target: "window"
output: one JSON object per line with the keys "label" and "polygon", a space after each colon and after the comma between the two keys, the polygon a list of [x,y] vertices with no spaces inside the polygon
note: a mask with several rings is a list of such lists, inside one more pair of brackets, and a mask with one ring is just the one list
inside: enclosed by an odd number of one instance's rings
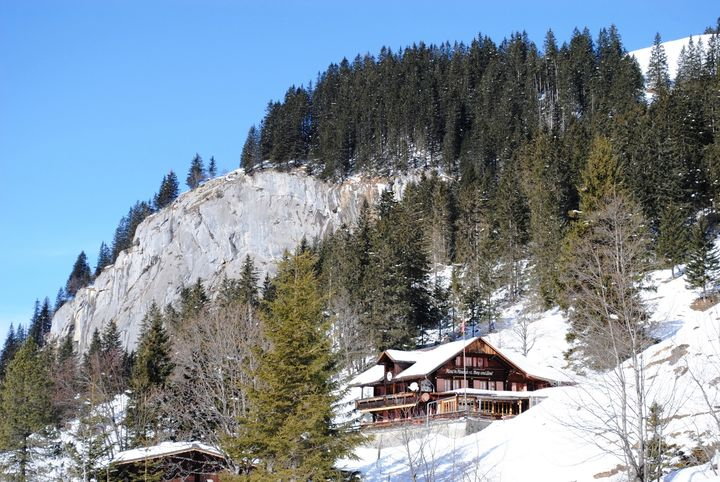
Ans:
{"label": "window", "polygon": [[439,392],[443,392],[451,390],[451,381],[446,379],[442,379],[438,378],[437,381],[437,391]]}
{"label": "window", "polygon": [[473,388],[476,389],[487,390],[487,380],[480,380],[476,379],[474,380],[473,381]]}
{"label": "window", "polygon": [[453,389],[459,389],[467,387],[467,380],[465,380],[461,378],[453,378],[452,383]]}

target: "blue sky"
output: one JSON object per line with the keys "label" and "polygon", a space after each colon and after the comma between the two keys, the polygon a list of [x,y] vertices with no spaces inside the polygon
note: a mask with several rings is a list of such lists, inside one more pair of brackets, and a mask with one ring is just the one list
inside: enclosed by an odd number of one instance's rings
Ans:
{"label": "blue sky", "polygon": [[716,1],[505,2],[349,1],[82,1],[1,1],[0,11],[0,220],[0,335],[3,339],[10,322],[27,324],[35,298],[53,297],[64,283],[79,252],[85,250],[93,266],[101,240],[109,243],[118,221],[136,200],[151,198],[166,171],[174,169],[183,182],[191,158],[197,152],[207,160],[213,154],[221,171],[236,168],[248,128],[261,119],[268,100],[281,98],[290,84],[307,84],[330,63],[365,52],[377,53],[383,44],[395,48],[418,42],[469,41],[480,32],[499,42],[513,31],[525,30],[538,45],[551,27],[560,41],[568,39],[574,27],[589,27],[595,36],[600,28],[617,24],[627,50],[650,46],[656,31],[667,41],[701,32],[720,15]]}

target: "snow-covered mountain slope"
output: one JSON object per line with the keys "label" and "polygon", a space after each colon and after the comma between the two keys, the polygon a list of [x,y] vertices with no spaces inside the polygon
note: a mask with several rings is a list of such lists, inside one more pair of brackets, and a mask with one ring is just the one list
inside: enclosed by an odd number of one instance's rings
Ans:
{"label": "snow-covered mountain slope", "polygon": [[[614,373],[578,377],[576,386],[542,390],[548,398],[532,409],[513,419],[497,422],[481,432],[459,438],[448,438],[430,427],[426,434],[404,445],[379,449],[375,446],[362,447],[355,452],[359,460],[343,462],[347,468],[360,471],[366,480],[403,480],[564,481],[624,481],[623,460],[614,444],[616,438],[607,427],[613,422],[612,409],[618,406]],[[698,296],[697,292],[686,289],[684,277],[671,279],[669,271],[658,271],[651,276],[657,289],[644,294],[657,326],[655,334],[661,341],[643,352],[648,405],[656,400],[663,408],[664,434],[667,442],[676,444],[686,454],[699,444],[709,445],[720,440],[720,427],[712,414],[720,405],[720,311],[716,306],[704,312],[692,310],[689,305]],[[542,315],[531,327],[541,336],[528,356],[535,362],[557,367],[563,365],[564,337],[568,325],[560,312],[553,310]],[[504,351],[517,349],[518,343],[512,332],[513,308],[505,312],[505,327],[490,337],[495,344],[502,343]],[[664,480],[720,480],[710,464],[668,477]]]}
{"label": "snow-covered mountain slope", "polygon": [[[682,48],[688,45],[691,38],[696,45],[700,40],[706,49],[712,35],[708,34],[694,36],[683,38],[662,43],[666,54],[669,72],[671,79],[675,79],[677,72],[678,62]],[[635,57],[644,75],[646,75],[648,68],[651,52],[653,47],[648,47],[636,50],[629,52],[629,55]]]}
{"label": "snow-covered mountain slope", "polygon": [[[72,301],[65,304],[54,316],[51,332],[53,336],[62,336],[72,330],[80,352],[84,351],[95,328],[101,329],[111,320],[115,320],[122,334],[125,345],[130,348],[135,345],[143,317],[153,301],[162,307],[177,300],[182,286],[193,283],[200,277],[208,288],[216,285],[225,277],[238,277],[246,253],[252,256],[261,274],[272,271],[285,250],[294,249],[304,236],[310,243],[345,223],[350,224],[356,219],[365,200],[372,204],[388,185],[386,180],[354,178],[340,184],[326,183],[299,170],[290,172],[262,170],[248,176],[238,169],[225,176],[211,180],[194,190],[182,195],[170,206],[147,218],[137,230],[132,248],[120,254],[114,265],[107,267],[90,287],[80,290]],[[393,188],[399,196],[411,176],[394,179]]]}

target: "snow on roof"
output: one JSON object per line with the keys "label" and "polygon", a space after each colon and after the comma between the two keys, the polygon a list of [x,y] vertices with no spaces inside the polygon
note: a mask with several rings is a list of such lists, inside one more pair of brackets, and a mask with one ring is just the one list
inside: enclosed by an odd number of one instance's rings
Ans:
{"label": "snow on roof", "polygon": [[398,362],[414,363],[421,359],[423,355],[427,354],[429,351],[416,350],[412,351],[408,351],[389,349],[382,353],[388,355],[393,361]]}
{"label": "snow on roof", "polygon": [[[414,363],[394,378],[398,380],[421,377],[430,374],[446,362],[461,352],[467,346],[480,339],[509,362],[530,376],[552,382],[571,383],[572,379],[560,370],[538,365],[521,355],[513,352],[503,352],[495,347],[484,338],[474,337],[463,340],[459,340],[437,346],[431,349],[410,351],[394,350],[387,350],[380,356],[387,355],[395,362]],[[350,386],[358,386],[375,383],[383,379],[385,368],[381,365],[376,365],[356,376],[350,383]]]}
{"label": "snow on roof", "polygon": [[523,355],[509,351],[503,351],[499,350],[483,338],[484,342],[512,364],[530,376],[552,382],[570,383],[574,381],[565,373],[557,369],[536,364]]}
{"label": "snow on roof", "polygon": [[[434,371],[447,361],[458,354],[462,349],[478,339],[478,337],[473,337],[466,340],[460,340],[440,345],[430,350],[425,351],[405,352],[420,355],[415,363],[411,366],[397,375],[395,378],[399,379],[417,377],[426,375]],[[391,350],[394,352],[398,350]]]}
{"label": "snow on roof", "polygon": [[164,442],[158,445],[129,450],[118,453],[112,462],[115,463],[127,463],[135,461],[172,455],[194,450],[202,452],[219,457],[225,456],[216,448],[206,444],[196,441],[190,442]]}
{"label": "snow on roof", "polygon": [[385,369],[383,365],[375,365],[361,373],[356,376],[350,381],[349,386],[359,386],[366,385],[381,381],[384,376],[384,371]]}

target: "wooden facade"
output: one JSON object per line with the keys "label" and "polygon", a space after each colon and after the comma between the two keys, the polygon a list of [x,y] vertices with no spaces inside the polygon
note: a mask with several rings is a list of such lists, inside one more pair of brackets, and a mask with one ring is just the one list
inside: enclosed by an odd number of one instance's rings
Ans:
{"label": "wooden facade", "polygon": [[408,352],[389,350],[380,355],[375,366],[356,379],[354,386],[361,387],[365,398],[356,400],[356,409],[363,414],[363,424],[378,425],[412,421],[427,421],[431,418],[448,418],[467,415],[495,419],[515,416],[529,409],[538,400],[531,392],[563,383],[546,376],[538,376],[512,362],[510,358],[481,338],[474,338],[469,340],[440,345],[431,349]]}

